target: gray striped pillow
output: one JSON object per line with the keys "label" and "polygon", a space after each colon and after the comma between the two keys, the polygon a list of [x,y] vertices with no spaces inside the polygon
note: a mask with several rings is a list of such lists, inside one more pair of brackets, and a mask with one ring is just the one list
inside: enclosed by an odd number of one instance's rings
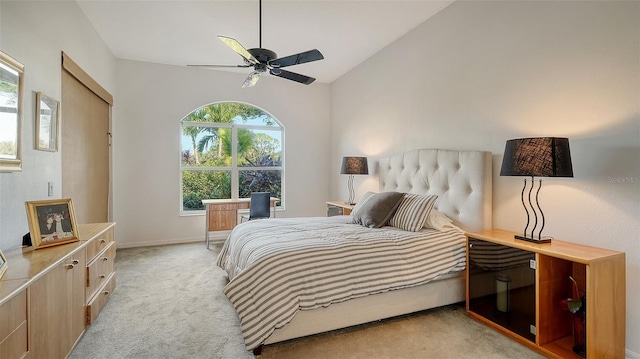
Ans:
{"label": "gray striped pillow", "polygon": [[423,227],[428,216],[434,205],[438,195],[422,195],[406,193],[401,201],[394,215],[391,219],[389,223],[391,226],[408,231],[418,232]]}

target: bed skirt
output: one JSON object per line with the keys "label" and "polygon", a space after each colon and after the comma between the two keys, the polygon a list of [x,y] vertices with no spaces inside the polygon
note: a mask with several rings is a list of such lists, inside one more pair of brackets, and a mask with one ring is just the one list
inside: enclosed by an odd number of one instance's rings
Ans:
{"label": "bed skirt", "polygon": [[329,307],[303,311],[298,311],[292,321],[282,328],[276,330],[265,340],[265,344],[270,344],[366,323],[465,301],[465,275],[463,270],[455,275],[450,275],[423,285],[367,296],[330,305]]}

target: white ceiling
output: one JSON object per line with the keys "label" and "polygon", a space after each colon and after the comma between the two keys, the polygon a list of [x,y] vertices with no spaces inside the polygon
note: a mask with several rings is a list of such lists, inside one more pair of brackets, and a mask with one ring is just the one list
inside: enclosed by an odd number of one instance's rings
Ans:
{"label": "white ceiling", "polygon": [[[246,48],[259,47],[259,0],[202,0],[198,1],[188,0],[76,0],[80,7],[117,58],[182,66],[189,64],[215,64],[234,65],[242,63],[242,59],[215,36],[222,35],[237,39]],[[395,1],[367,0],[262,0],[262,47],[275,51],[281,57],[316,48],[323,53],[325,60],[289,67],[288,70],[316,78],[318,82],[330,83],[453,2],[429,0]],[[232,69],[249,73],[249,69]]]}

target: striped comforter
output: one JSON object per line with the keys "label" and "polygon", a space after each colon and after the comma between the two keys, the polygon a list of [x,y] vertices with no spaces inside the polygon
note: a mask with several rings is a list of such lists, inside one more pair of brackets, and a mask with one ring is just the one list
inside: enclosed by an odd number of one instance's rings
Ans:
{"label": "striped comforter", "polygon": [[260,345],[274,330],[288,324],[299,310],[309,310],[372,294],[424,284],[442,275],[463,270],[465,266],[465,235],[454,228],[446,232],[424,229],[420,232],[409,232],[389,227],[375,229],[349,223],[351,216],[309,218],[291,218],[249,221],[237,226],[226,241],[216,263],[227,272],[230,280],[224,290],[239,316],[246,347],[250,350]]}

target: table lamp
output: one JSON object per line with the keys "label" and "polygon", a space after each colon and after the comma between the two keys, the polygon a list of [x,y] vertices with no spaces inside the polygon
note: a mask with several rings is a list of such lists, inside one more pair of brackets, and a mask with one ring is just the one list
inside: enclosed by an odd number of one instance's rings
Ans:
{"label": "table lamp", "polygon": [[[538,137],[536,138],[526,138],[507,140],[500,175],[505,176],[531,176],[531,185],[528,192],[528,208],[525,199],[525,193],[527,186],[527,178],[524,179],[524,184],[521,194],[521,200],[527,216],[527,221],[522,236],[516,234],[515,238],[537,243],[547,243],[551,241],[551,237],[542,237],[542,233],[545,223],[545,219],[537,197],[543,184],[541,178],[534,199],[532,195],[534,187],[534,177],[573,177],[572,165],[568,138],[550,137]],[[526,232],[530,224],[530,208],[535,219],[530,234]],[[538,227],[539,216],[541,224],[536,237],[535,232]]]}
{"label": "table lamp", "polygon": [[353,184],[353,175],[368,175],[368,165],[366,157],[343,157],[341,169],[341,174],[348,174],[349,178],[348,182],[349,196],[348,202],[345,203],[352,205],[355,204],[354,200],[355,198]]}

